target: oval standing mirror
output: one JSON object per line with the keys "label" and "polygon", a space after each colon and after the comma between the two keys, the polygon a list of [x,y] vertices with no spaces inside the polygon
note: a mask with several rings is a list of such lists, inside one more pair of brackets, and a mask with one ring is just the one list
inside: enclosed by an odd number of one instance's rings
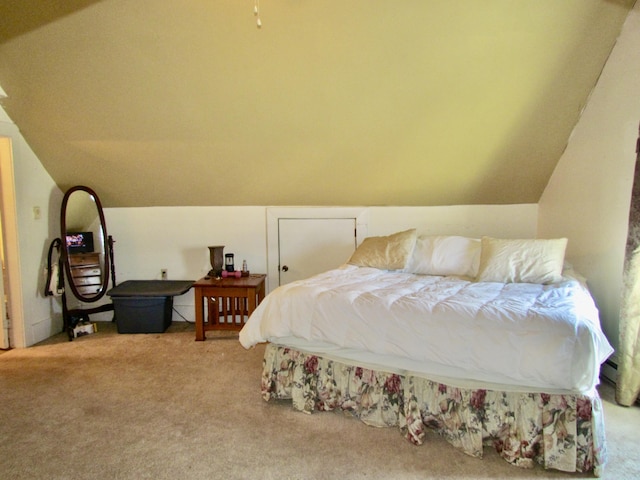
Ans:
{"label": "oval standing mirror", "polygon": [[93,190],[85,186],[76,186],[67,191],[64,196],[61,209],[61,228],[62,242],[65,247],[62,257],[67,278],[67,285],[75,297],[84,302],[95,302],[104,296],[108,286],[110,265],[106,226],[100,200]]}

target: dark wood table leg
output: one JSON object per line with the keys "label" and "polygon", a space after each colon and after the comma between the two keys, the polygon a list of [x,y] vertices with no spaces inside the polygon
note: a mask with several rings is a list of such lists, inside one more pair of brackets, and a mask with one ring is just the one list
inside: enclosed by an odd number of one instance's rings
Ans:
{"label": "dark wood table leg", "polygon": [[195,303],[195,319],[196,341],[204,341],[205,339],[204,322],[203,289],[199,287],[195,287],[194,291]]}

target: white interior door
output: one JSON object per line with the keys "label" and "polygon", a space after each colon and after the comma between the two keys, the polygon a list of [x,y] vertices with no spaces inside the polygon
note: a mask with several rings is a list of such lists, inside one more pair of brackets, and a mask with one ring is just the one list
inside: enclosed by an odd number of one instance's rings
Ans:
{"label": "white interior door", "polygon": [[278,218],[279,275],[279,286],[293,281],[306,278],[342,265],[347,261],[355,250],[357,243],[356,218]]}

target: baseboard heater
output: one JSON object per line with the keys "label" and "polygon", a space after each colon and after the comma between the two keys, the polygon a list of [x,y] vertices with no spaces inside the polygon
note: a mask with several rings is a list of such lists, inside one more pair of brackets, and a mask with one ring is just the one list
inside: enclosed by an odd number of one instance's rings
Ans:
{"label": "baseboard heater", "polygon": [[610,382],[615,385],[617,380],[618,368],[618,364],[615,358],[611,359],[611,358],[605,361],[602,365],[600,371],[600,375]]}
{"label": "baseboard heater", "polygon": [[[609,380],[615,385],[616,383],[617,378],[610,378],[613,377],[617,377],[618,364],[615,360],[608,359],[604,362],[604,366],[608,367],[614,370],[615,370],[616,375],[607,375],[605,371],[601,372],[603,376],[604,376]],[[640,396],[636,399],[635,403],[636,405],[640,405]]]}

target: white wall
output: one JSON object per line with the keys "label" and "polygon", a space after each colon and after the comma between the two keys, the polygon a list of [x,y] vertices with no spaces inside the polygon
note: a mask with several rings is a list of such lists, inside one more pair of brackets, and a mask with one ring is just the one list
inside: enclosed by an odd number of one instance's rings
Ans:
{"label": "white wall", "polygon": [[[169,279],[199,279],[211,269],[208,246],[225,245],[225,253],[234,253],[238,262],[246,258],[250,271],[257,273],[267,273],[267,215],[268,207],[163,207],[141,208],[105,208],[108,233],[115,239],[114,254],[118,283],[132,279],[160,279],[161,268],[167,268]],[[422,234],[458,234],[472,236],[490,235],[502,237],[534,237],[538,212],[537,205],[505,206],[398,207],[365,207],[368,235],[383,235],[414,227]],[[188,320],[194,321],[194,299],[191,291],[173,299],[176,310]],[[313,207],[314,213],[320,208],[331,215],[332,208]],[[299,215],[305,208],[291,208]],[[279,206],[276,211],[283,213],[288,209]],[[109,319],[106,315],[98,319]],[[181,319],[174,315],[174,320]]]}
{"label": "white wall", "polygon": [[620,36],[585,109],[539,203],[539,235],[543,237],[565,236],[569,238],[567,258],[587,279],[600,310],[603,328],[614,348],[618,345],[618,320],[630,198],[636,157],[635,148],[640,118],[640,2],[637,2],[627,19]]}
{"label": "white wall", "polygon": [[[6,114],[3,109],[0,109],[0,135],[11,139],[13,154],[14,186],[17,217],[19,257],[22,297],[23,328],[12,328],[12,346],[19,347],[29,346],[63,330],[60,301],[43,295],[44,283],[44,271],[49,244],[55,238],[59,236],[59,216],[62,194],[22,136],[17,127]],[[41,219],[34,219],[33,207],[40,207]]]}
{"label": "white wall", "polygon": [[536,234],[536,222],[538,207],[534,204],[522,204],[520,205],[476,205],[421,207],[370,207],[368,215],[369,223],[369,235],[374,236],[387,234],[413,227],[417,228],[419,234],[438,235],[460,235],[472,237],[480,237],[484,235],[502,238],[534,238]]}
{"label": "white wall", "polygon": [[[265,207],[148,207],[144,208],[104,208],[108,234],[114,238],[114,254],[117,283],[134,279],[160,279],[162,269],[166,267],[169,279],[185,279],[196,280],[205,275],[211,268],[208,246],[223,245],[226,253],[234,253],[239,261],[246,259],[250,270],[254,272],[266,272]],[[174,298],[174,308],[189,320],[194,320],[194,307],[193,292],[189,290],[187,294]],[[175,321],[181,319],[174,316]]]}

